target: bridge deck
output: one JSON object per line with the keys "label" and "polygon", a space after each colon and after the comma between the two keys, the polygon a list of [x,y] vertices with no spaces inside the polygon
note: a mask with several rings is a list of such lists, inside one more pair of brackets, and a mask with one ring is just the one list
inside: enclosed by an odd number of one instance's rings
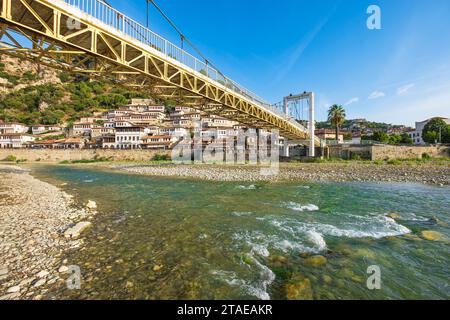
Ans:
{"label": "bridge deck", "polygon": [[[206,63],[198,59],[102,2],[97,0],[0,0],[0,52],[33,60],[38,60],[43,64],[69,71],[113,81],[122,85],[138,87],[150,91],[153,95],[236,121],[251,127],[279,131],[282,136],[299,141],[308,139],[308,131],[300,124],[273,108],[261,98],[237,84]],[[320,145],[320,140],[316,138],[316,145]]]}

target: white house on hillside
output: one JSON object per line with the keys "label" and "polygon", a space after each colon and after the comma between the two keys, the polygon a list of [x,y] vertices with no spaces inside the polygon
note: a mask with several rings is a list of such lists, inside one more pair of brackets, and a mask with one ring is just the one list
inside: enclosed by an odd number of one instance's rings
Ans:
{"label": "white house on hillside", "polygon": [[27,133],[29,129],[29,127],[19,123],[0,123],[0,134],[11,133]]}
{"label": "white house on hillside", "polygon": [[8,149],[23,148],[27,142],[28,143],[34,141],[35,139],[34,137],[28,134],[22,133],[3,133],[5,134],[0,134],[0,148],[4,149]]}

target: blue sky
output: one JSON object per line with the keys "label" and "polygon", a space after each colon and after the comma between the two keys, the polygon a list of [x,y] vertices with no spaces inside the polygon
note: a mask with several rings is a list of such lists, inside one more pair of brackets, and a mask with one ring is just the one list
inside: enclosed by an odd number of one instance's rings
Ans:
{"label": "blue sky", "polygon": [[[227,0],[217,1],[155,0],[193,43],[226,75],[271,102],[278,102],[287,94],[313,90],[317,97],[317,118],[325,121],[327,108],[334,103],[345,105],[348,118],[366,118],[370,120],[409,125],[433,116],[450,116],[450,0],[387,0],[383,1],[347,0],[258,0]],[[145,0],[108,0],[114,7],[145,24]],[[162,20],[153,7],[150,13],[151,29],[179,45],[179,40],[168,24]],[[366,27],[367,9],[373,3],[381,8],[382,30],[370,30]]]}

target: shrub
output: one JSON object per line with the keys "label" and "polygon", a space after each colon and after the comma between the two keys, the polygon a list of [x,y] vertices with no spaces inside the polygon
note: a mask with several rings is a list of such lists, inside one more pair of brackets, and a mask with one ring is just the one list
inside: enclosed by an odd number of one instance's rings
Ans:
{"label": "shrub", "polygon": [[382,160],[375,160],[374,163],[376,165],[383,165],[384,163],[384,161]]}
{"label": "shrub", "polygon": [[393,159],[388,161],[387,160],[387,164],[392,165],[401,165],[402,163],[403,162],[397,159]]}
{"label": "shrub", "polygon": [[16,162],[17,160],[17,158],[13,155],[8,155],[7,157],[3,159],[3,161],[12,162]]}
{"label": "shrub", "polygon": [[165,154],[161,155],[162,154],[157,154],[153,156],[152,161],[167,161],[171,159],[169,156],[170,155]]}
{"label": "shrub", "polygon": [[423,153],[422,155],[422,159],[426,160],[430,160],[431,158],[431,156],[427,153]]}

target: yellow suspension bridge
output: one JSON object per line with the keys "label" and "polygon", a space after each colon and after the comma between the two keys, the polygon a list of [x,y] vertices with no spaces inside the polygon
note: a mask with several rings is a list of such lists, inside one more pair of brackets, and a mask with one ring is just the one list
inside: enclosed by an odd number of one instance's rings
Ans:
{"label": "yellow suspension bridge", "polygon": [[141,90],[147,90],[155,96],[176,101],[181,104],[209,113],[242,123],[250,127],[268,130],[279,130],[280,135],[288,139],[306,144],[320,146],[320,140],[314,136],[314,126],[311,120],[309,130],[286,114],[281,112],[256,95],[223,75],[206,60],[202,61],[116,10],[101,0],[0,0],[0,53],[6,54],[38,62],[51,67],[113,81],[118,84],[137,87]]}

